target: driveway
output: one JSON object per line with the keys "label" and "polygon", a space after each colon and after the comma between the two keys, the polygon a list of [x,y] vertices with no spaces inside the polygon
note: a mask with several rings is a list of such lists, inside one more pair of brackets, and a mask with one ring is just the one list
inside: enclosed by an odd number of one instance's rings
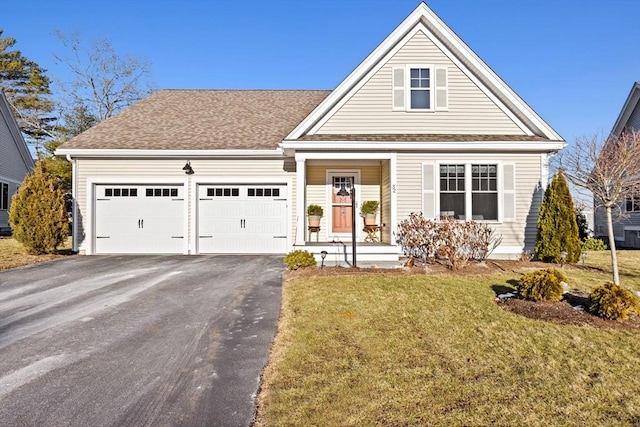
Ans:
{"label": "driveway", "polygon": [[267,360],[279,313],[282,270],[281,256],[81,256],[0,273],[0,419],[3,425],[22,426],[124,426],[143,425],[166,426],[247,426],[252,420],[260,373]]}

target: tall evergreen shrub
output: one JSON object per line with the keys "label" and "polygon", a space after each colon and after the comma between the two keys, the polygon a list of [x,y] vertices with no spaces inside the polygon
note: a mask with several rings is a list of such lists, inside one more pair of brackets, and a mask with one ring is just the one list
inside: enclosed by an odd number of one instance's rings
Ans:
{"label": "tall evergreen shrub", "polygon": [[[534,251],[535,257],[545,262],[562,263],[576,263],[581,257],[581,246],[573,201],[562,170],[559,170],[546,190],[539,212],[537,227],[537,236]],[[566,252],[566,256],[563,260],[562,252]]]}
{"label": "tall evergreen shrub", "polygon": [[9,214],[9,222],[14,238],[23,245],[28,252],[32,254],[50,253],[56,250],[64,241],[68,234],[69,225],[65,207],[64,193],[53,176],[46,171],[42,164],[38,163],[32,173],[26,177],[17,193],[13,197]]}

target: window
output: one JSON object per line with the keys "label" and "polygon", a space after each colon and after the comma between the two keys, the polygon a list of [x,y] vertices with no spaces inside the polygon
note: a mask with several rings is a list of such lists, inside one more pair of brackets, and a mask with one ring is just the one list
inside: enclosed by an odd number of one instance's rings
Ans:
{"label": "window", "polygon": [[248,191],[248,197],[279,197],[280,192],[278,188],[249,188]]}
{"label": "window", "polygon": [[498,220],[498,166],[494,164],[440,164],[439,169],[440,186],[439,190],[440,212],[439,217],[451,217],[462,220]]}
{"label": "window", "polygon": [[431,85],[430,68],[410,68],[410,109],[415,110],[419,109],[426,110],[431,109]]}
{"label": "window", "polygon": [[104,188],[104,197],[137,197],[137,188]]}
{"label": "window", "polygon": [[178,197],[178,188],[146,188],[145,193],[146,197]]}
{"label": "window", "polygon": [[640,212],[640,193],[636,193],[631,195],[626,198],[626,211],[629,212]]}
{"label": "window", "polygon": [[448,109],[448,75],[446,66],[421,64],[401,66],[392,68],[392,82],[393,94],[392,109],[396,111],[421,112],[429,112]]}
{"label": "window", "polygon": [[239,188],[207,188],[207,196],[210,197],[238,197],[239,195]]}
{"label": "window", "polygon": [[1,182],[0,185],[0,210],[7,210],[9,205],[9,187],[8,183]]}

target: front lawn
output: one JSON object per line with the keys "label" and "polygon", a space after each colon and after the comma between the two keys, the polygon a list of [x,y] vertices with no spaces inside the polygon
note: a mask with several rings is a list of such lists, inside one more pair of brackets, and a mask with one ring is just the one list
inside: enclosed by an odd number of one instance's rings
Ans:
{"label": "front lawn", "polygon": [[22,245],[13,238],[0,238],[0,271],[21,266],[29,265],[62,257],[62,256],[70,254],[71,246],[71,239],[67,239],[64,246],[55,254],[35,255],[28,254]]}
{"label": "front lawn", "polygon": [[[530,319],[505,311],[495,303],[496,292],[504,290],[520,274],[515,272],[468,276],[450,274],[434,276],[385,273],[377,274],[333,275],[325,273],[316,275],[291,273],[284,284],[282,314],[269,365],[264,373],[256,425],[318,426],[331,425],[519,425],[536,426],[559,425],[638,425],[640,421],[640,331],[562,325]],[[566,269],[571,287],[586,290],[608,278],[608,252],[592,253],[587,258],[588,270]],[[640,251],[621,252],[621,274],[629,285],[640,282]]]}

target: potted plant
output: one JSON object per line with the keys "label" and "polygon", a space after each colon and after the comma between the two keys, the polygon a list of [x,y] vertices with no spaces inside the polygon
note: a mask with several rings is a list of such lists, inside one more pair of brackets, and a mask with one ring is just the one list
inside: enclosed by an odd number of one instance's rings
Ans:
{"label": "potted plant", "polygon": [[313,227],[318,227],[321,219],[323,215],[323,209],[320,205],[312,204],[307,207],[308,226]]}
{"label": "potted plant", "polygon": [[376,220],[377,213],[379,206],[379,202],[376,200],[369,200],[363,202],[360,208],[360,215],[363,217],[365,225],[376,225]]}

